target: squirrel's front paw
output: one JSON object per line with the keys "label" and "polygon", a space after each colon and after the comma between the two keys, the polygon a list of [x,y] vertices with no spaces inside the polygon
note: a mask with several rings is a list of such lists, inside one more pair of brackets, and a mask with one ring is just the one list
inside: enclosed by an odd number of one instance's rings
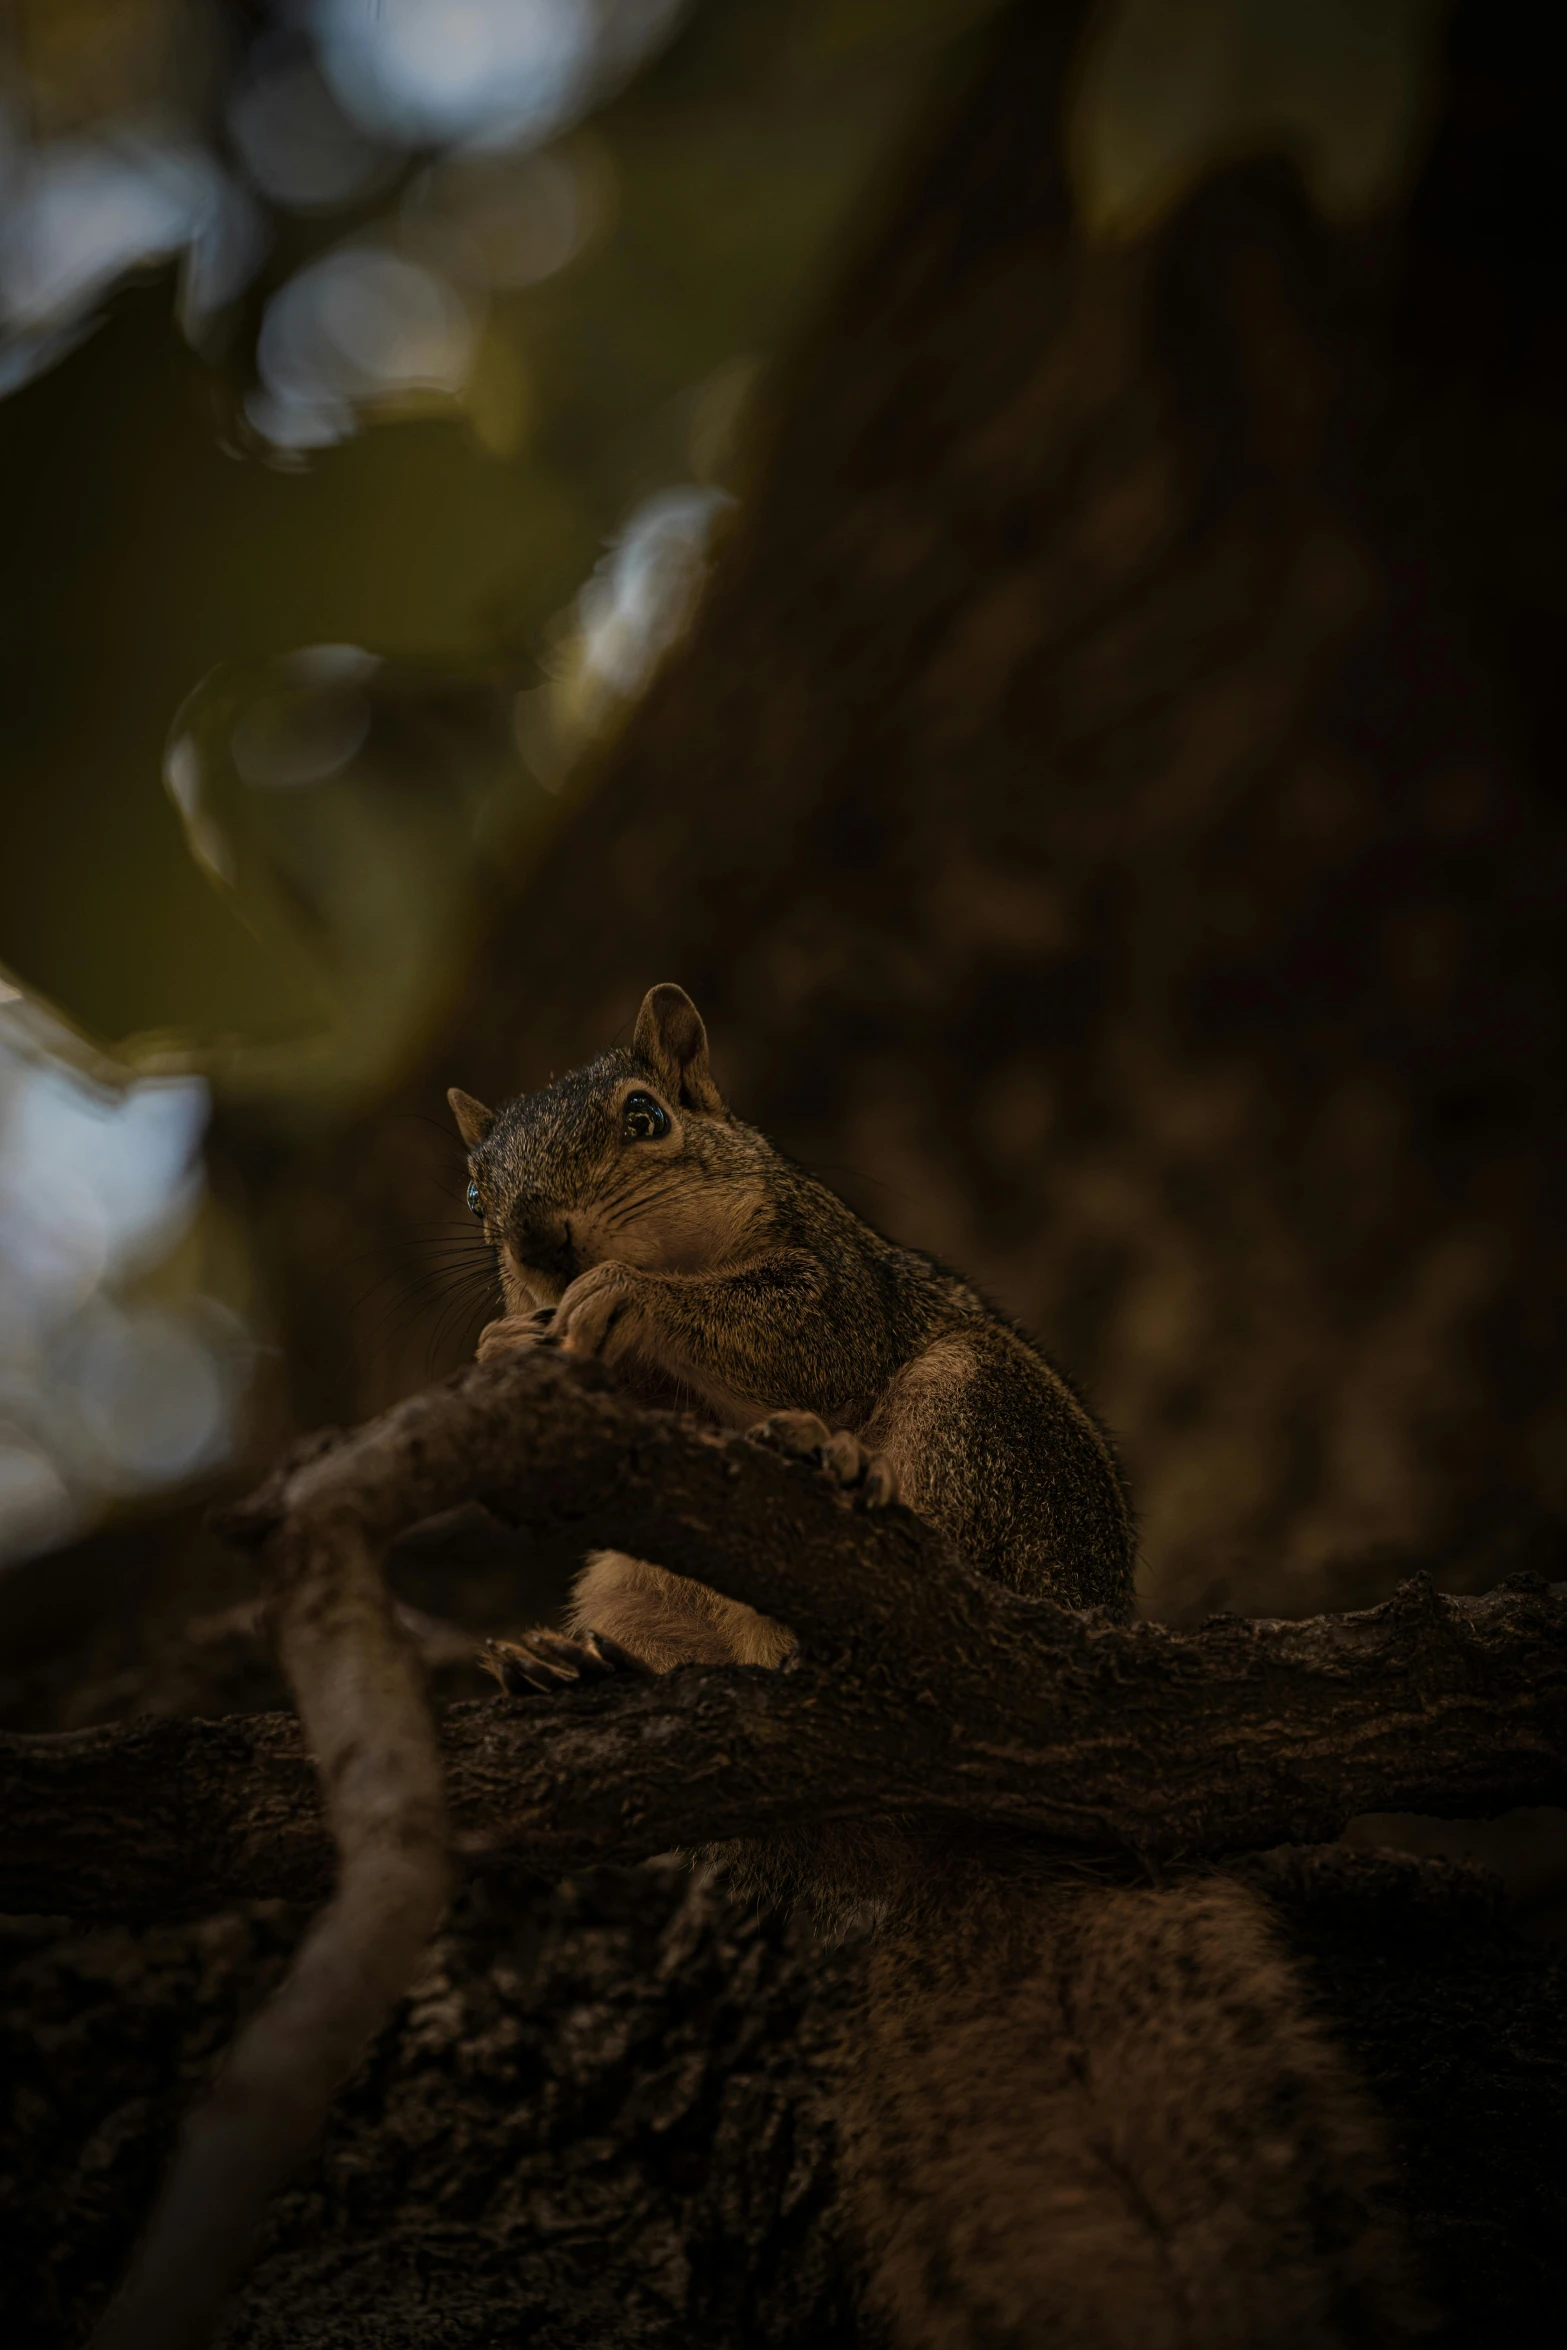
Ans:
{"label": "squirrel's front paw", "polygon": [[648,1678],[652,1669],[610,1637],[590,1631],[575,1639],[541,1627],[514,1641],[487,1637],[475,1660],[499,1682],[503,1690],[512,1695],[550,1694],[565,1688],[619,1674]]}
{"label": "squirrel's front paw", "polygon": [[552,1327],[555,1309],[546,1307],[525,1312],[509,1313],[487,1324],[481,1333],[476,1350],[476,1360],[482,1364],[508,1353],[550,1342],[554,1335]]}
{"label": "squirrel's front paw", "polygon": [[646,1285],[630,1268],[612,1261],[592,1266],[570,1284],[556,1309],[552,1334],[568,1352],[596,1357],[611,1366],[631,1353],[644,1333],[647,1320]]}
{"label": "squirrel's front paw", "polygon": [[807,1411],[787,1410],[773,1413],[747,1431],[751,1438],[793,1457],[812,1458],[864,1508],[884,1507],[898,1500],[895,1468],[885,1455],[872,1454],[850,1431],[831,1432],[818,1416]]}

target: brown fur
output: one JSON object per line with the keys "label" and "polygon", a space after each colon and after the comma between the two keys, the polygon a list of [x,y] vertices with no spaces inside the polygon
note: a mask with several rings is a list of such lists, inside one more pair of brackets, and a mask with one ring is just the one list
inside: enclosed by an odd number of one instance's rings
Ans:
{"label": "brown fur", "polygon": [[603,1629],[658,1673],[684,1663],[737,1663],[777,1667],[796,1645],[787,1630],[760,1613],[647,1562],[611,1551],[597,1551],[588,1556],[567,1615],[573,1632]]}
{"label": "brown fur", "polygon": [[[1412,2321],[1397,2243],[1377,2209],[1381,2161],[1376,2119],[1319,2025],[1256,1897],[1224,1878],[1153,1891],[1064,1883],[1023,1847],[998,1839],[960,1849],[889,1822],[724,1853],[721,1858],[756,1890],[807,1896],[828,1912],[869,1899],[880,1913],[861,2032],[846,2050],[841,2102],[846,2168],[877,2304],[902,2350],[1282,2350],[1394,2341]],[[882,1499],[896,1490],[980,1571],[1067,1603],[1130,1612],[1134,1540],[1125,1489],[1109,1441],[1058,1369],[959,1277],[884,1238],[727,1110],[712,1078],[701,1018],[680,990],[665,985],[646,998],[632,1044],[493,1116],[465,1095],[453,1098],[510,1310],[481,1340],[481,1354],[546,1339],[611,1362],[634,1390],[741,1428],[762,1423]],[[569,1610],[573,1633],[606,1635],[656,1672],[694,1661],[778,1666],[795,1644],[787,1628],[646,1561],[602,1551],[588,1559]],[[654,1137],[626,1131],[638,1096],[665,1122]]]}
{"label": "brown fur", "polygon": [[1025,1882],[992,1862],[956,1865],[944,1894],[907,1901],[873,1944],[862,2036],[845,2067],[840,2103],[848,2174],[884,2317],[903,2350],[988,2350],[1002,2344],[1070,2350],[1310,2350],[1404,2339],[1399,2246],[1374,2213],[1383,2165],[1379,2134],[1345,2065],[1315,2020],[1257,1899],[1234,1882],[1208,1878],[1157,1891]]}

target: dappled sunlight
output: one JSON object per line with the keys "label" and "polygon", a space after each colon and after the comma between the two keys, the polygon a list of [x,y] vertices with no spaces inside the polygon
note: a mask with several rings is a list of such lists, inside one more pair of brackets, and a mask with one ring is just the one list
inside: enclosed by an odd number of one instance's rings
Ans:
{"label": "dappled sunlight", "polygon": [[369,130],[410,147],[431,144],[509,145],[536,142],[556,130],[666,38],[681,13],[682,0],[450,0],[316,0],[314,16],[323,70],[346,110]]}
{"label": "dappled sunlight", "polygon": [[483,313],[438,272],[373,243],[343,248],[315,262],[288,281],[267,306],[256,353],[261,386],[246,399],[246,417],[264,438],[285,449],[316,448],[342,437],[368,408],[407,413],[411,406],[459,399],[473,370]]}
{"label": "dappled sunlight", "polygon": [[710,569],[709,546],[713,530],[736,501],[713,487],[689,484],[660,491],[637,508],[560,623],[549,683],[517,696],[516,735],[524,760],[548,790],[559,791],[583,747],[627,707],[645,685],[662,657],[689,627]]}
{"label": "dappled sunlight", "polygon": [[456,279],[508,292],[539,284],[571,263],[613,211],[614,168],[605,150],[587,134],[542,151],[522,154],[458,151],[430,166],[410,180],[401,207],[405,235],[427,248],[439,244]]}
{"label": "dappled sunlight", "polygon": [[[0,394],[56,363],[96,324],[106,298],[129,277],[178,261],[180,327],[201,343],[269,262],[280,216],[327,219],[407,184],[414,210],[428,212],[414,250],[393,201],[381,222],[281,275],[265,306],[246,416],[261,441],[288,453],[330,446],[367,415],[407,414],[433,399],[458,400],[472,372],[487,279],[513,291],[555,272],[580,249],[589,212],[564,161],[529,177],[515,168],[612,94],[667,43],[682,14],[681,0],[315,0],[313,7],[264,14],[233,70],[217,136],[196,74],[149,99],[172,28],[158,7],[125,22],[126,68],[83,85],[86,120],[54,135],[28,125],[59,110],[59,93],[20,79],[13,108],[0,107]],[[471,232],[463,224],[462,166],[491,166]],[[62,43],[66,88],[81,64]]]}
{"label": "dappled sunlight", "polygon": [[618,542],[580,596],[582,671],[587,678],[624,697],[637,692],[659,657],[686,624],[706,573],[706,545],[715,520],[733,501],[714,489],[684,486],[659,493],[636,510]]}
{"label": "dappled sunlight", "polygon": [[239,78],[228,105],[228,128],[247,174],[260,194],[283,209],[305,213],[334,210],[367,194],[396,168],[396,155],[349,117],[313,58],[290,43],[261,43]]}
{"label": "dappled sunlight", "polygon": [[0,1561],[59,1539],[108,1500],[195,1475],[220,1463],[233,1448],[254,1346],[234,1304],[204,1291],[191,1241],[206,1205],[200,1145],[208,1115],[209,1089],[199,1076],[135,1076],[88,1069],[74,1040],[15,990],[0,1005]]}
{"label": "dappled sunlight", "polygon": [[195,335],[243,289],[266,248],[265,226],[253,203],[210,154],[189,142],[118,124],[95,135],[0,147],[0,330],[0,390],[11,389],[62,355],[86,329],[101,298],[129,273],[175,259],[181,262],[179,311],[187,331]]}

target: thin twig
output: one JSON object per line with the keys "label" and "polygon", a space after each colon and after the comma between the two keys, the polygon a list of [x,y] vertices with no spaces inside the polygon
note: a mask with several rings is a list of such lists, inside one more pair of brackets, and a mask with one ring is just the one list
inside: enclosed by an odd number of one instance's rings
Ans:
{"label": "thin twig", "polygon": [[269,1541],[267,1567],[280,1651],[314,1752],[339,1857],[338,1883],[275,1995],[239,2036],[212,2094],[189,2117],[169,2175],[127,2280],[94,2335],[95,2350],[192,2350],[207,2341],[230,2291],[251,2260],[256,2227],[266,2202],[315,2141],[334,2093],[393,2009],[448,1901],[451,1879],[442,1767],[416,1661],[394,1617],[376,1550],[349,1512],[313,1508],[298,1494],[289,1519]]}

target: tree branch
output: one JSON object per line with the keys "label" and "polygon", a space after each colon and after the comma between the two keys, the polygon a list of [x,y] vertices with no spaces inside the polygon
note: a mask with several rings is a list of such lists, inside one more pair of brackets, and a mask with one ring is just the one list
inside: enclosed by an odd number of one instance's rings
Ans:
{"label": "tree branch", "polygon": [[[1112,1624],[1027,1601],[966,1573],[908,1512],[856,1512],[826,1479],[737,1437],[715,1436],[640,1409],[561,1359],[544,1354],[465,1374],[266,1486],[235,1529],[264,1539],[301,1486],[352,1491],[382,1538],[451,1498],[445,1475],[472,1452],[473,1486],[517,1525],[594,1544],[624,1542],[790,1620],[806,1642],[806,1662],[788,1675],[693,1668],[649,1685],[601,1686],[546,1700],[456,1706],[438,1727],[450,1809],[464,1858],[553,1874],[686,1844],[883,1811],[965,1817],[1026,1830],[1088,1857],[1132,1853],[1160,1862],[1334,1836],[1357,1811],[1392,1809],[1468,1815],[1567,1799],[1567,1595],[1522,1580],[1477,1600],[1443,1598],[1416,1581],[1376,1610],[1297,1623],[1216,1619],[1194,1631]],[[170,1915],[262,1893],[315,1899],[331,1884],[331,1845],[298,1727],[286,1716],[174,1721],[0,1742],[0,1902],[10,1909]]]}

